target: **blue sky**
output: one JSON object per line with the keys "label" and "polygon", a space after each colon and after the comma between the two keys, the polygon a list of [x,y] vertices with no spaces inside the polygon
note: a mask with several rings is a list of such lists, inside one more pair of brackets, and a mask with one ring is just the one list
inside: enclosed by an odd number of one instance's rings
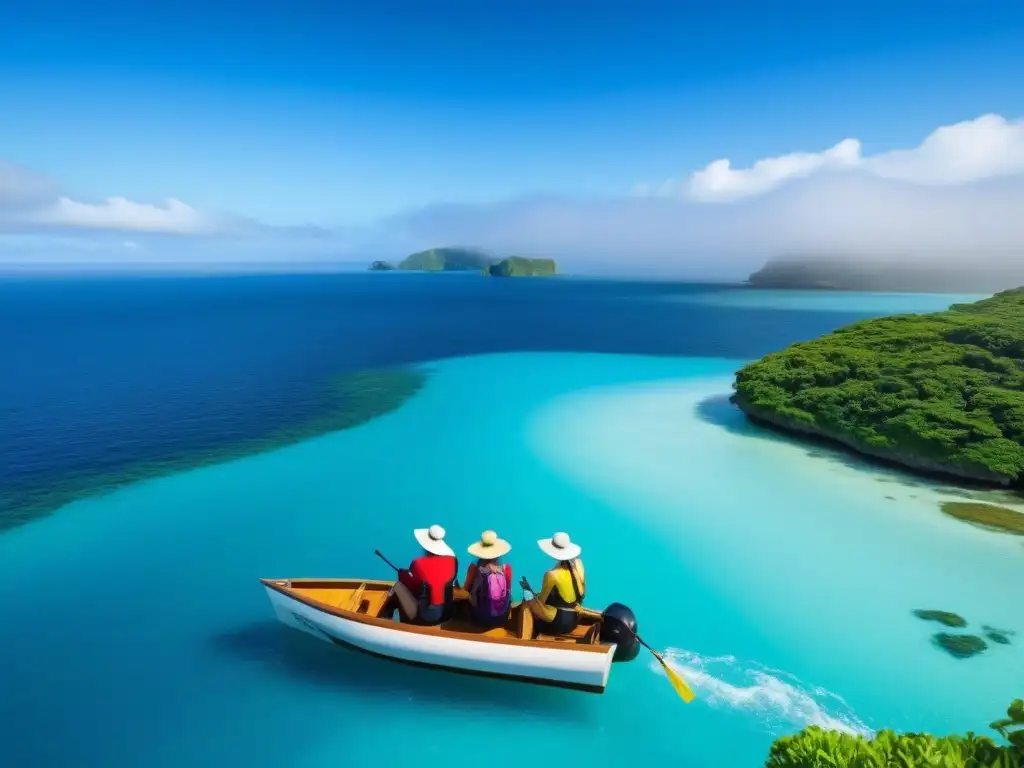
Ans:
{"label": "blue sky", "polygon": [[[619,216],[636,207],[636,185],[683,179],[721,157],[742,169],[763,158],[822,152],[846,138],[856,138],[863,157],[916,147],[938,128],[997,114],[1013,129],[1024,111],[1024,5],[1009,0],[966,2],[666,2],[443,0],[432,2],[177,2],[172,4],[9,0],[0,9],[0,158],[35,178],[47,178],[70,200],[93,204],[115,196],[154,206],[171,197],[204,214],[242,217],[273,233],[279,258],[288,258],[289,227],[319,227],[360,252],[400,250],[440,237],[475,237],[491,247],[549,251],[576,247],[562,227],[548,246],[541,231],[526,245],[502,235],[501,209],[522,211],[523,200],[539,200],[532,221],[561,205],[557,218],[585,215],[564,208],[622,200]],[[0,251],[23,253],[27,239],[44,237],[34,229],[0,237]],[[115,215],[99,233],[70,226],[61,237],[121,238]],[[448,228],[403,226],[437,206]],[[450,204],[457,204],[465,221],[454,227]],[[65,221],[51,215],[46,236]]]}

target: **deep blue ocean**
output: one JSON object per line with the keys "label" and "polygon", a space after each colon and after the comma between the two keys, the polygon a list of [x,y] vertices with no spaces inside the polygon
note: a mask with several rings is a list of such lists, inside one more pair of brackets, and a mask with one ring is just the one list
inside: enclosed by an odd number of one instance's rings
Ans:
{"label": "deep blue ocean", "polygon": [[0,484],[65,472],[103,472],[124,462],[143,461],[244,436],[260,436],[317,408],[320,383],[331,374],[460,356],[513,351],[571,351],[750,359],[878,311],[829,311],[723,306],[672,300],[699,294],[715,295],[721,287],[593,280],[481,281],[474,275],[369,275],[54,279],[0,281],[0,344],[6,359],[0,390],[3,441],[0,445]]}
{"label": "deep blue ocean", "polygon": [[[595,745],[595,764],[760,765],[773,736],[813,723],[865,732],[879,727],[981,730],[1004,709],[1007,690],[1024,685],[1017,645],[959,663],[928,646],[929,628],[909,615],[915,607],[956,609],[980,622],[1024,624],[1020,609],[992,596],[1024,575],[1020,546],[936,514],[935,487],[905,483],[757,431],[724,404],[732,374],[742,362],[862,318],[895,312],[936,310],[972,296],[763,292],[713,286],[576,279],[501,280],[469,275],[348,274],[305,276],[17,279],[0,280],[0,492],[40,490],[266,437],[324,409],[324,382],[346,372],[411,365],[427,374],[427,385],[400,408],[363,425],[249,457],[146,478],[105,495],[80,499],[1,532],[0,766],[100,768],[147,766],[346,766],[451,763],[453,745],[435,735],[457,721],[511,739],[525,729],[561,728],[568,739]],[[691,679],[699,698],[688,707],[675,699],[647,658],[614,669],[608,691],[600,697],[459,677],[363,659],[276,627],[259,576],[387,576],[371,553],[376,546],[400,559],[413,554],[411,528],[442,523],[459,549],[487,526],[513,541],[517,571],[540,574],[545,562],[532,542],[562,528],[583,544],[595,603],[623,600],[637,609],[643,631]],[[654,561],[673,574],[667,598],[631,586],[632,573]]]}

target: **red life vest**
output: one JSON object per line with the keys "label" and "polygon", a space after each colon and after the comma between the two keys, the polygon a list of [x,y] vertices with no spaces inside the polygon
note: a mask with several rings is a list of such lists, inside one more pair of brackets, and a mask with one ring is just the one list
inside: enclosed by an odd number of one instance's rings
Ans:
{"label": "red life vest", "polygon": [[426,595],[429,605],[442,605],[445,600],[445,595],[447,587],[454,582],[457,574],[457,558],[450,556],[424,555],[412,561],[408,570],[409,577],[400,579],[418,596],[426,585]]}

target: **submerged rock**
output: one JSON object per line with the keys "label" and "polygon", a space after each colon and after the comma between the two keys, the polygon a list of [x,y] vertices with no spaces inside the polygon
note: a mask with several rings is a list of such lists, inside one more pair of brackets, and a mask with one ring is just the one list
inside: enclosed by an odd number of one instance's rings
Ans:
{"label": "submerged rock", "polygon": [[968,658],[986,650],[988,646],[984,639],[975,635],[942,633],[937,633],[934,637],[935,642],[951,655],[957,658]]}
{"label": "submerged rock", "polygon": [[997,644],[1007,645],[1011,644],[1010,638],[1016,633],[1010,630],[1004,630],[985,625],[984,624],[983,629],[986,638]]}
{"label": "submerged rock", "polygon": [[954,627],[959,628],[964,627],[968,624],[965,619],[956,613],[939,610],[918,609],[913,612],[915,616],[923,620],[936,621],[948,627]]}

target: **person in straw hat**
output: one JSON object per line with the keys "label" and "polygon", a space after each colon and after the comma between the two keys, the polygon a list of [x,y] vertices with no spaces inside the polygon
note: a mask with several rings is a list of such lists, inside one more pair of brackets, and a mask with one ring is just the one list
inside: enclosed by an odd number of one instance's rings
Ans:
{"label": "person in straw hat", "polygon": [[480,539],[468,547],[468,553],[477,559],[469,564],[463,586],[467,591],[473,617],[480,624],[486,626],[496,626],[504,622],[508,616],[511,605],[511,584],[512,574],[511,565],[499,562],[511,549],[509,542],[499,538],[492,529],[482,532]]}
{"label": "person in straw hat", "polygon": [[449,615],[453,600],[453,592],[458,570],[458,561],[454,552],[445,541],[445,531],[439,524],[414,530],[414,536],[423,551],[422,555],[414,559],[408,569],[400,569],[394,591],[402,621],[430,625],[441,623]]}
{"label": "person in straw hat", "polygon": [[519,582],[524,590],[534,596],[525,602],[535,619],[535,628],[538,633],[550,635],[562,635],[571,633],[579,623],[577,608],[582,607],[586,585],[584,567],[580,557],[581,549],[565,532],[557,532],[552,537],[539,540],[538,547],[557,562],[544,574],[541,591],[537,593],[531,588],[525,577]]}

